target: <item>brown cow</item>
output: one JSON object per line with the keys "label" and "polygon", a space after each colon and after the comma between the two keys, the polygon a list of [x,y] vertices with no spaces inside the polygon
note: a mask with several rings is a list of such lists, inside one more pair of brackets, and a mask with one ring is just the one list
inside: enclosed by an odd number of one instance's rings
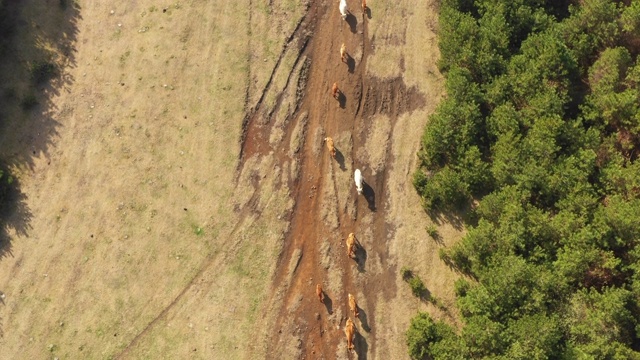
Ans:
{"label": "brown cow", "polygon": [[350,233],[346,241],[347,249],[347,253],[350,258],[355,258],[355,254],[356,242],[357,240],[354,234],[355,233]]}
{"label": "brown cow", "polygon": [[339,100],[339,97],[341,92],[338,86],[337,82],[334,82],[333,86],[332,87],[332,96],[337,100]]}
{"label": "brown cow", "polygon": [[349,306],[350,310],[354,313],[354,317],[358,318],[359,316],[358,306],[354,296],[353,295],[349,293],[348,296],[349,302]]}
{"label": "brown cow", "polygon": [[345,328],[344,330],[347,340],[347,342],[348,350],[352,350],[354,347],[353,341],[356,329],[355,330],[355,326],[353,322],[349,317],[346,322]]}
{"label": "brown cow", "polygon": [[333,159],[334,158],[335,160],[336,154],[336,150],[335,148],[333,139],[331,137],[327,137],[323,139],[326,143],[328,149]]}
{"label": "brown cow", "polygon": [[347,63],[348,55],[346,51],[346,45],[343,43],[340,49],[341,60],[343,63]]}
{"label": "brown cow", "polygon": [[318,298],[321,303],[324,303],[324,294],[323,289],[321,284],[317,284],[316,289],[316,294],[318,297]]}
{"label": "brown cow", "polygon": [[367,7],[366,0],[362,0],[362,8],[363,12],[366,12]]}

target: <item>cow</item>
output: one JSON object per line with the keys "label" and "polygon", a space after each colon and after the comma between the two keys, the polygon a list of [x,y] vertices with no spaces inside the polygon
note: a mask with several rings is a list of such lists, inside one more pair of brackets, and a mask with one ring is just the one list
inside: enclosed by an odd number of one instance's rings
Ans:
{"label": "cow", "polygon": [[336,148],[335,148],[333,139],[331,137],[327,137],[323,139],[325,140],[326,144],[331,156],[335,159],[336,155]]}
{"label": "cow", "polygon": [[363,12],[367,13],[366,12],[367,7],[366,0],[362,0],[362,8]]}
{"label": "cow", "polygon": [[347,240],[346,238],[347,253],[349,257],[353,259],[355,258],[355,254],[356,242],[357,240],[354,234],[355,233],[349,233]]}
{"label": "cow", "polygon": [[341,60],[343,63],[347,63],[348,57],[348,55],[346,51],[346,45],[343,43],[340,49],[340,52]]}
{"label": "cow", "polygon": [[338,86],[337,82],[334,82],[333,86],[332,87],[332,95],[334,98],[335,99],[339,101],[341,92]]}
{"label": "cow", "polygon": [[353,295],[349,293],[348,296],[348,302],[350,310],[351,311],[354,313],[354,317],[358,318],[359,316],[358,306],[354,296]]}
{"label": "cow", "polygon": [[317,284],[316,289],[316,294],[318,298],[321,303],[324,303],[324,294],[323,289],[321,284]]}
{"label": "cow", "polygon": [[341,16],[343,20],[346,20],[347,16],[349,13],[349,11],[347,5],[346,0],[340,0],[339,9]]}
{"label": "cow", "polygon": [[354,175],[354,179],[358,194],[361,195],[363,191],[363,181],[364,181],[360,170],[358,169],[356,169]]}
{"label": "cow", "polygon": [[346,322],[345,328],[344,330],[347,340],[347,344],[348,350],[353,350],[354,346],[353,342],[356,329],[354,323],[349,317]]}

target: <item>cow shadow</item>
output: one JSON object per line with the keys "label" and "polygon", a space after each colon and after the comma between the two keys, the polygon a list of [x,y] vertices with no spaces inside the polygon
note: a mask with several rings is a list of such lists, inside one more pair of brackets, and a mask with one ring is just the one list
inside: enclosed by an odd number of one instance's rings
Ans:
{"label": "cow shadow", "polygon": [[337,100],[340,108],[345,109],[346,107],[347,98],[346,97],[342,91],[340,91],[337,96]]}
{"label": "cow shadow", "polygon": [[366,272],[365,267],[367,259],[367,252],[363,246],[358,242],[358,243],[355,250],[355,256],[354,260],[356,261],[357,267],[359,272]]}
{"label": "cow shadow", "polygon": [[356,352],[358,360],[366,360],[367,358],[368,348],[368,344],[365,338],[357,331],[356,331],[354,335],[354,345]]}
{"label": "cow shadow", "polygon": [[350,27],[350,31],[355,34],[356,33],[357,19],[353,14],[349,13],[348,13],[345,20],[349,26]]}
{"label": "cow shadow", "polygon": [[336,153],[335,158],[338,163],[340,168],[342,171],[346,171],[345,160],[344,156],[340,150],[336,148]]}
{"label": "cow shadow", "polygon": [[365,198],[367,201],[369,209],[374,212],[377,210],[376,208],[375,193],[372,187],[370,186],[365,182],[363,182],[363,194]]}
{"label": "cow shadow", "polygon": [[349,73],[354,73],[355,69],[355,64],[356,66],[355,60],[352,56],[348,55],[347,56],[347,64]]}
{"label": "cow shadow", "polygon": [[327,311],[329,315],[333,314],[333,302],[331,298],[323,291],[324,297],[323,303],[325,306]]}
{"label": "cow shadow", "polygon": [[365,311],[359,307],[358,308],[359,315],[358,318],[359,318],[361,323],[361,327],[365,332],[369,333],[371,330],[370,325],[369,327],[367,315]]}
{"label": "cow shadow", "polygon": [[364,15],[369,19],[373,18],[372,17],[372,13],[371,9],[367,6],[365,10]]}

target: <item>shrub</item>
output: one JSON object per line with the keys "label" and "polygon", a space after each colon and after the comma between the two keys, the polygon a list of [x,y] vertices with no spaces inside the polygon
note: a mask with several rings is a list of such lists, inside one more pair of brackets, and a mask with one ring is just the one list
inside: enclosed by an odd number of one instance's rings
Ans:
{"label": "shrub", "polygon": [[409,278],[408,282],[413,294],[417,297],[423,297],[427,290],[426,287],[423,282],[418,276],[414,274],[411,278]]}
{"label": "shrub", "polygon": [[433,224],[431,224],[427,226],[426,230],[428,234],[428,235],[434,239],[438,239],[439,237],[438,231],[436,226]]}
{"label": "shrub", "polygon": [[412,271],[408,268],[406,266],[401,268],[401,275],[403,279],[403,280],[408,281],[413,275]]}

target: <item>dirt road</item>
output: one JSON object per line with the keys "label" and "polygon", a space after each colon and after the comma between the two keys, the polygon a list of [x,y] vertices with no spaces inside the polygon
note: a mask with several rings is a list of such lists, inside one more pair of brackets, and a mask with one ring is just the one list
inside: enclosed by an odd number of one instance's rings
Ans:
{"label": "dirt road", "polygon": [[[405,60],[401,56],[397,76],[379,77],[367,67],[368,58],[376,52],[375,35],[370,34],[368,23],[373,20],[372,9],[352,8],[345,21],[339,16],[337,4],[312,4],[293,35],[291,45],[300,51],[295,63],[308,61],[302,68],[306,79],[304,94],[288,115],[284,126],[276,121],[282,107],[291,107],[282,96],[272,108],[259,103],[248,118],[242,150],[244,160],[276,153],[281,167],[291,160],[299,162],[297,176],[288,180],[296,203],[288,215],[291,222],[278,263],[265,312],[276,315],[265,326],[271,330],[266,347],[267,358],[279,359],[285,353],[287,358],[343,358],[347,353],[345,338],[342,330],[348,316],[347,293],[356,295],[360,312],[355,343],[357,358],[399,356],[386,342],[386,334],[377,332],[379,317],[394,316],[393,303],[407,292],[398,292],[399,263],[390,253],[394,243],[404,241],[396,238],[398,228],[406,225],[404,220],[391,217],[399,204],[391,204],[391,192],[398,197],[412,196],[406,191],[412,191],[405,172],[400,188],[390,189],[392,168],[407,162],[412,163],[412,158],[395,158],[393,150],[394,130],[407,131],[407,124],[399,125],[399,119],[427,106],[427,97],[416,85],[409,87],[403,79]],[[350,232],[354,232],[359,241],[355,261],[347,257],[345,239]],[[359,196],[354,186],[353,175],[355,169],[362,169],[365,180],[363,195]],[[333,160],[323,146],[324,136],[330,136],[335,140],[337,155]],[[325,301],[322,305],[313,294],[318,282],[325,288]],[[279,126],[284,141],[274,144],[268,141]],[[387,33],[389,43],[407,41],[402,35]],[[339,100],[331,98],[331,88],[335,81],[340,86]],[[349,54],[347,64],[341,62],[339,52],[343,43]],[[295,136],[302,136],[302,145],[295,143],[296,149],[287,146]],[[283,91],[301,85],[299,81],[287,83]],[[412,141],[415,150],[417,137],[414,132]],[[295,78],[296,64],[289,78]],[[309,33],[313,36],[306,38],[300,35]],[[444,299],[451,301],[450,292]],[[377,350],[378,341],[384,344]]]}

